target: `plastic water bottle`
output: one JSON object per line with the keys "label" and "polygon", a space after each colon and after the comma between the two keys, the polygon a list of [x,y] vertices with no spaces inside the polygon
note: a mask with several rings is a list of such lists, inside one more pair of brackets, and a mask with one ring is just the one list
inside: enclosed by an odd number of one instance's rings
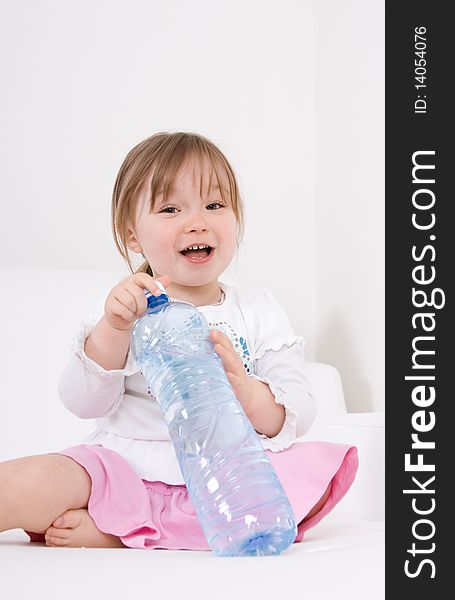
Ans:
{"label": "plastic water bottle", "polygon": [[166,421],[184,480],[207,542],[216,556],[246,556],[279,554],[294,542],[297,532],[294,513],[287,496],[252,426],[227,379],[220,357],[216,353],[209,333],[210,329],[204,315],[192,304],[176,301],[170,302],[165,292],[156,297],[147,292],[148,310],[135,324],[132,333],[132,348],[135,359],[141,368],[149,390],[156,398]]}

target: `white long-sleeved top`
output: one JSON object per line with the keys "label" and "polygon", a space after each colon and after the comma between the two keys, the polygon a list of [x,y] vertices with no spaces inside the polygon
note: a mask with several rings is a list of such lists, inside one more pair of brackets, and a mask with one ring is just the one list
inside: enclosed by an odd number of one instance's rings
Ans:
{"label": "white long-sleeved top", "polygon": [[[67,409],[82,419],[95,419],[96,429],[80,443],[98,444],[116,451],[125,459],[141,478],[151,481],[159,480],[169,484],[184,484],[172,441],[158,402],[147,390],[147,385],[130,347],[124,368],[107,371],[84,353],[85,340],[103,314],[104,301],[83,318],[73,340],[69,361],[61,374],[58,384],[60,398]],[[277,403],[285,406],[285,421],[281,430],[275,437],[269,438],[264,434],[258,434],[264,448],[276,452],[287,448],[310,428],[316,414],[316,402],[303,372],[304,354],[304,338],[294,334],[286,312],[268,289],[246,290],[220,282],[225,297],[220,303],[197,307],[205,316],[211,328],[219,329],[229,337],[241,359],[248,375],[269,385]]]}

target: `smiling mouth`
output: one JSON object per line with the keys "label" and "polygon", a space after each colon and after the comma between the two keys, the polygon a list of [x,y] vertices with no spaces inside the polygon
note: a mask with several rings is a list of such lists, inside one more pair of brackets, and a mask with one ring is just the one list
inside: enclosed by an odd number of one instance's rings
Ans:
{"label": "smiling mouth", "polygon": [[198,257],[203,258],[208,256],[212,253],[213,249],[212,247],[208,246],[208,248],[195,250],[184,250],[180,251],[180,254],[191,257],[198,258]]}

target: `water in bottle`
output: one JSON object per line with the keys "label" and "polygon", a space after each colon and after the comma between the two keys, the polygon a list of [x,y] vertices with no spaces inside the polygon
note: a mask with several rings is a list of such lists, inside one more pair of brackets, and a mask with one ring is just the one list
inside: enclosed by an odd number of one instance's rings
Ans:
{"label": "water in bottle", "polygon": [[288,498],[256,433],[237,398],[226,376],[220,357],[216,354],[205,317],[193,304],[177,301],[170,302],[165,292],[156,297],[147,292],[148,310],[135,324],[132,333],[132,349],[136,362],[140,365],[150,391],[156,398],[166,421],[182,474],[208,544],[216,556],[251,556],[279,554],[293,543],[297,532],[294,514]]}

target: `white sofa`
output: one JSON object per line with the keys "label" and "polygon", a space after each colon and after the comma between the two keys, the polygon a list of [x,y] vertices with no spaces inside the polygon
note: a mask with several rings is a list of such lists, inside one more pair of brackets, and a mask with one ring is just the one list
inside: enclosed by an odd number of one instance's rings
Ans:
{"label": "white sofa", "polygon": [[[307,598],[382,598],[384,593],[384,413],[347,414],[339,373],[332,366],[308,362],[305,369],[320,403],[319,415],[311,430],[303,439],[353,443],[359,448],[359,471],[353,486],[334,511],[307,533],[303,541],[292,545],[282,556],[253,558],[216,558],[210,552],[116,549],[63,549],[28,543],[28,536],[20,529],[0,533],[0,590],[9,590],[5,597],[22,598],[43,591],[47,598],[61,597],[63,589],[66,599],[82,596],[118,598],[143,593],[146,584],[150,594],[165,593],[167,598],[188,597],[203,600],[210,594],[218,598],[280,598],[284,593]],[[93,429],[93,422],[80,420],[66,410],[60,402],[57,393],[57,378],[67,360],[71,338],[83,314],[102,298],[116,282],[127,275],[127,271],[13,268],[1,267],[0,313],[2,325],[1,356],[3,386],[0,428],[0,460],[52,451],[76,444]]]}

